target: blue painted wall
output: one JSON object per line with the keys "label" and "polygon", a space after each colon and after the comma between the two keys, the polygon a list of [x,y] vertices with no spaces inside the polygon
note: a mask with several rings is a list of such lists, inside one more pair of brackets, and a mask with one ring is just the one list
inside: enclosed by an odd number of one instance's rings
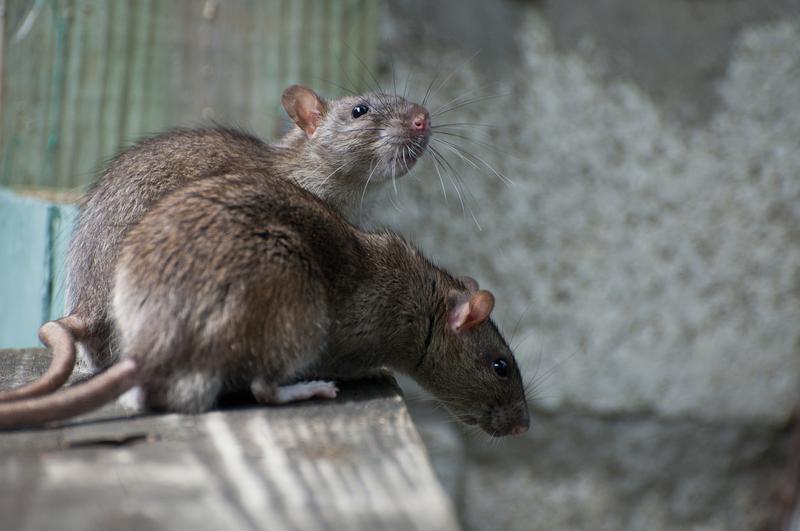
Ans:
{"label": "blue painted wall", "polygon": [[18,195],[8,189],[0,189],[0,309],[0,348],[30,347],[38,345],[37,330],[41,323],[63,315],[65,307],[65,256],[76,211],[73,205],[58,204]]}

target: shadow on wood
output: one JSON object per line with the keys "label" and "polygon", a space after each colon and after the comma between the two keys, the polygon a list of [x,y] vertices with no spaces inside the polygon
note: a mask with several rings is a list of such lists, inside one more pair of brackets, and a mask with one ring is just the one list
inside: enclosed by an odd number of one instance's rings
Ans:
{"label": "shadow on wood", "polygon": [[[393,378],[344,383],[336,401],[313,401],[277,407],[260,407],[236,401],[234,406],[200,415],[153,415],[127,416],[116,404],[50,429],[0,432],[0,508],[5,528],[17,530],[64,529],[166,530],[343,529],[458,529],[452,506],[433,473],[426,453]],[[48,353],[42,349],[0,350],[0,388],[15,386],[41,373],[48,364]]]}

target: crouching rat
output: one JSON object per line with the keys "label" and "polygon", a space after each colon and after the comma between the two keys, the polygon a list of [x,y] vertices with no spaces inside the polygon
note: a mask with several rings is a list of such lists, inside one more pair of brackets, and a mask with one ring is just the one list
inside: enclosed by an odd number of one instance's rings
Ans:
{"label": "crouching rat", "polygon": [[209,177],[184,186],[159,201],[124,238],[114,273],[111,310],[116,334],[120,339],[121,360],[91,381],[48,396],[0,404],[0,428],[40,424],[91,409],[136,386],[144,406],[153,410],[194,413],[209,410],[223,391],[249,389],[259,402],[276,403],[313,396],[334,397],[336,390],[331,382],[293,383],[317,375],[349,377],[384,366],[410,375],[442,401],[458,420],[477,425],[494,436],[523,433],[530,425],[523,383],[513,354],[489,316],[495,299],[468,277],[457,279],[428,261],[414,247],[392,232],[365,232],[352,226],[330,205],[288,181],[263,173]]}
{"label": "crouching rat", "polygon": [[351,219],[359,215],[365,191],[370,184],[382,183],[406,173],[425,152],[431,134],[430,115],[425,108],[394,95],[374,92],[327,101],[308,88],[294,84],[283,92],[282,101],[285,110],[297,126],[278,142],[270,144],[236,130],[222,128],[175,130],[141,141],[113,159],[82,201],[69,251],[68,317],[42,325],[39,334],[43,342],[65,357],[54,356],[52,366],[42,378],[21,388],[0,393],[0,400],[11,400],[48,393],[62,386],[73,369],[75,347],[67,344],[76,340],[82,345],[81,362],[85,370],[95,372],[110,365],[117,357],[109,314],[112,275],[122,241],[125,235],[160,198],[185,184],[213,175],[254,171],[256,175],[266,173],[294,182],[330,203]]}

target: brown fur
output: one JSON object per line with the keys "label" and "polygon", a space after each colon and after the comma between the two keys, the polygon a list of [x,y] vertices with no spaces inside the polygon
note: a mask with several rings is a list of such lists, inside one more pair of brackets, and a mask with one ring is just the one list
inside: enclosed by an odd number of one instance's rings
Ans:
{"label": "brown fur", "polygon": [[[492,435],[506,435],[514,428],[527,427],[528,413],[521,377],[509,347],[487,315],[494,300],[488,292],[477,291],[473,280],[462,281],[432,264],[413,247],[392,232],[366,233],[352,226],[324,201],[284,180],[257,171],[242,175],[219,176],[197,181],[171,193],[150,210],[125,236],[114,278],[112,314],[121,343],[122,357],[138,366],[137,379],[149,408],[183,412],[208,410],[222,391],[248,389],[257,378],[274,387],[306,376],[353,376],[385,366],[409,374],[436,396],[462,421],[477,424]],[[500,356],[509,362],[508,377],[498,377],[491,365]],[[4,406],[0,405],[0,421],[3,425]],[[456,320],[465,308],[472,312]]]}
{"label": "brown fur", "polygon": [[[360,214],[360,199],[369,177],[371,186],[407,172],[426,147],[429,133],[414,133],[408,123],[421,113],[428,116],[425,109],[396,96],[374,93],[326,101],[305,87],[291,86],[284,93],[294,97],[287,103],[287,113],[296,113],[291,105],[303,95],[303,103],[312,102],[320,112],[312,139],[298,126],[276,144],[267,144],[252,136],[230,128],[177,129],[142,141],[118,155],[108,166],[82,201],[69,253],[68,304],[70,313],[86,321],[88,331],[82,343],[90,358],[83,362],[96,369],[106,367],[116,359],[108,313],[111,278],[121,242],[126,234],[158,200],[174,190],[202,178],[214,175],[259,171],[292,181],[331,203],[350,218]],[[356,119],[351,116],[352,107],[361,103],[369,104],[370,112]]]}

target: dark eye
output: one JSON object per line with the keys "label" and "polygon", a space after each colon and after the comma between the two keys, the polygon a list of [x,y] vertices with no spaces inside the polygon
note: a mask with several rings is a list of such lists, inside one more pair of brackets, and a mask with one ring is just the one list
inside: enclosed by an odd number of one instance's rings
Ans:
{"label": "dark eye", "polygon": [[501,378],[507,378],[509,375],[509,365],[507,361],[502,358],[498,358],[492,362],[492,367],[496,374]]}
{"label": "dark eye", "polygon": [[356,105],[352,110],[352,114],[351,112],[353,118],[358,118],[365,114],[369,111],[369,107],[365,104],[358,104],[360,105]]}

